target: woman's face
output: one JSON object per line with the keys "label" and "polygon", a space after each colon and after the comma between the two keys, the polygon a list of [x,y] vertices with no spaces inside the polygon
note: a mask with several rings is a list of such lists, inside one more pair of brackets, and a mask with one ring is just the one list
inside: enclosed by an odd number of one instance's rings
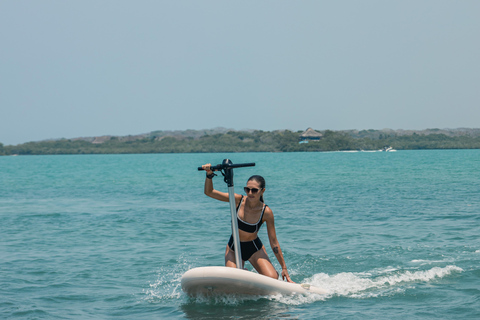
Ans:
{"label": "woman's face", "polygon": [[251,181],[248,181],[246,186],[244,189],[245,192],[248,198],[252,199],[260,199],[264,192],[264,189],[261,189],[260,184],[260,183],[254,180],[249,180]]}

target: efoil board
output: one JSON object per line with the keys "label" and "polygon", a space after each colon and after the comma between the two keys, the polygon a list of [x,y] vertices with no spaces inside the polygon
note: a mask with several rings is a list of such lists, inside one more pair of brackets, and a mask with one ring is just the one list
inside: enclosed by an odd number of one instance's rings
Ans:
{"label": "efoil board", "polygon": [[281,294],[285,295],[314,293],[315,294],[327,294],[326,290],[306,284],[301,284],[291,283],[275,279],[249,271],[236,268],[224,267],[217,266],[215,267],[205,267],[195,268],[188,271],[182,276],[181,285],[184,292],[191,296],[228,295],[268,295]]}

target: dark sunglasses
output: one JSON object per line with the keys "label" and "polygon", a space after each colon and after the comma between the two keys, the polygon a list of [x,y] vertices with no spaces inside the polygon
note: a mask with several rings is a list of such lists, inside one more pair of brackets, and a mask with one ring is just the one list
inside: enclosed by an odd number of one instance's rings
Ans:
{"label": "dark sunglasses", "polygon": [[245,194],[246,193],[248,194],[250,192],[253,194],[255,194],[261,190],[261,189],[256,188],[252,188],[244,187]]}

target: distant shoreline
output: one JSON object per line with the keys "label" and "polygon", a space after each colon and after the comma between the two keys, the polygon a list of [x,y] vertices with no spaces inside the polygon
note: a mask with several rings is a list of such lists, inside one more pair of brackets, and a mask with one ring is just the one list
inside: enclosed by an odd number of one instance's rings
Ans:
{"label": "distant shoreline", "polygon": [[297,131],[281,130],[271,131],[251,130],[239,131],[223,128],[175,131],[154,131],[146,134],[122,136],[108,136],[86,137],[29,142],[13,146],[5,146],[0,143],[0,155],[34,155],[57,154],[104,154],[171,153],[207,153],[230,152],[310,152],[333,151],[367,151],[380,150],[388,146],[398,150],[440,149],[480,149],[480,129],[461,128],[453,129],[399,130],[384,129],[380,130],[346,130],[338,131],[309,129],[304,131]]}

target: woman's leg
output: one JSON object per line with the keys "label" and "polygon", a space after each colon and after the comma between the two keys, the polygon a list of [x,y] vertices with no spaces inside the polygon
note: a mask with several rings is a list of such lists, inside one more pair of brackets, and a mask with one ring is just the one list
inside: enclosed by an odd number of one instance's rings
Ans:
{"label": "woman's leg", "polygon": [[[225,257],[225,266],[228,267],[236,268],[237,267],[235,261],[236,261],[234,252],[227,244],[226,248]],[[242,269],[244,265],[244,264],[243,260],[242,263]]]}
{"label": "woman's leg", "polygon": [[250,257],[249,261],[259,274],[260,274],[276,279],[279,277],[278,273],[273,266],[270,260],[269,259],[264,246],[262,246],[262,248],[256,252]]}

